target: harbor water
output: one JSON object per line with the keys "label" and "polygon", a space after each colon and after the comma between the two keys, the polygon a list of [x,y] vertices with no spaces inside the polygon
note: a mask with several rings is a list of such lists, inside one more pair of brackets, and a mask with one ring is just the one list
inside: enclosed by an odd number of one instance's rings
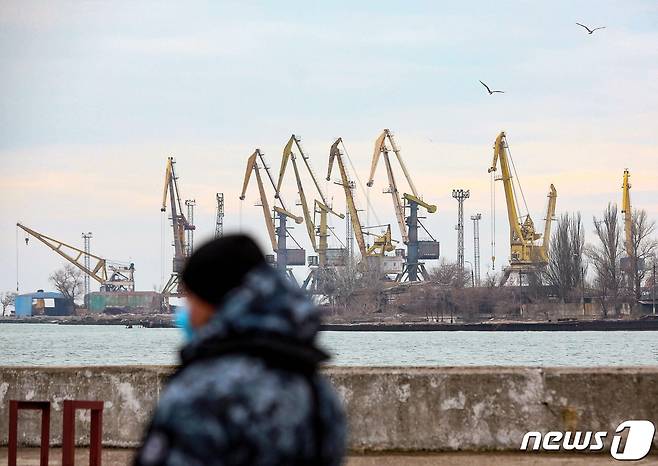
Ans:
{"label": "harbor water", "polygon": [[[637,366],[658,365],[658,331],[545,332],[435,332],[321,332],[319,342],[332,356],[331,364],[367,366],[487,366],[491,365],[560,366]],[[99,325],[15,324],[0,324],[0,365],[28,366],[33,365],[55,366],[66,365],[155,365],[176,363],[178,350],[183,341],[180,331],[174,328],[126,328],[122,326]]]}

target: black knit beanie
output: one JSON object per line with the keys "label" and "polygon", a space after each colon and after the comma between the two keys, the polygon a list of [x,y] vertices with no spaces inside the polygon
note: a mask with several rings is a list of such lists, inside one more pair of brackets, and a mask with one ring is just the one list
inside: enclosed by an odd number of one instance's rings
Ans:
{"label": "black knit beanie", "polygon": [[211,241],[198,248],[188,259],[181,278],[185,288],[210,304],[218,305],[228,292],[242,283],[245,275],[251,270],[257,266],[265,263],[265,257],[254,241],[246,235],[235,234],[225,236]]}

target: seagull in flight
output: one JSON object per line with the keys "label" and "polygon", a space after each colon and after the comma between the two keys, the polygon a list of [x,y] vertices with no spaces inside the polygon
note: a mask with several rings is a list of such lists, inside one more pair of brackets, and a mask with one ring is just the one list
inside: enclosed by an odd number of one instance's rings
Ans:
{"label": "seagull in flight", "polygon": [[485,87],[489,94],[490,95],[492,95],[494,93],[504,93],[504,91],[498,90],[491,90],[487,84],[486,84],[480,80],[479,82]]}
{"label": "seagull in flight", "polygon": [[582,27],[587,30],[589,35],[593,34],[596,30],[603,29],[605,29],[605,25],[604,27],[598,27],[591,29],[583,24],[579,23],[575,23],[578,25]]}

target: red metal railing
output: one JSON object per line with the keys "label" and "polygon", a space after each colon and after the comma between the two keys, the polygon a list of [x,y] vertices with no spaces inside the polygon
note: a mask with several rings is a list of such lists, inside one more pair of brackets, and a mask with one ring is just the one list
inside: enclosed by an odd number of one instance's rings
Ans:
{"label": "red metal railing", "polygon": [[17,466],[18,428],[18,410],[41,410],[41,434],[40,457],[40,466],[48,466],[49,449],[50,417],[50,402],[46,401],[28,401],[10,400],[9,405],[10,414],[9,419],[8,448],[8,466]]}
{"label": "red metal railing", "polygon": [[90,458],[89,462],[90,466],[101,466],[102,438],[102,425],[103,401],[67,400],[63,400],[63,407],[62,444],[62,466],[74,466],[75,440],[75,410],[91,410],[90,444]]}

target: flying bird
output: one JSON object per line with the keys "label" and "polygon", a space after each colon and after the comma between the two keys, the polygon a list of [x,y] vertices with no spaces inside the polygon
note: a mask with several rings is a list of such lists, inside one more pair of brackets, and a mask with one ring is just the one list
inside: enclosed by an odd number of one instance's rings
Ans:
{"label": "flying bird", "polygon": [[504,93],[504,91],[498,90],[491,90],[487,84],[486,84],[480,80],[479,82],[485,87],[489,94],[490,95],[492,95],[494,93]]}
{"label": "flying bird", "polygon": [[580,23],[575,23],[578,25],[582,27],[587,30],[589,35],[593,34],[596,30],[603,29],[605,29],[605,27],[598,27],[591,29],[588,27]]}

